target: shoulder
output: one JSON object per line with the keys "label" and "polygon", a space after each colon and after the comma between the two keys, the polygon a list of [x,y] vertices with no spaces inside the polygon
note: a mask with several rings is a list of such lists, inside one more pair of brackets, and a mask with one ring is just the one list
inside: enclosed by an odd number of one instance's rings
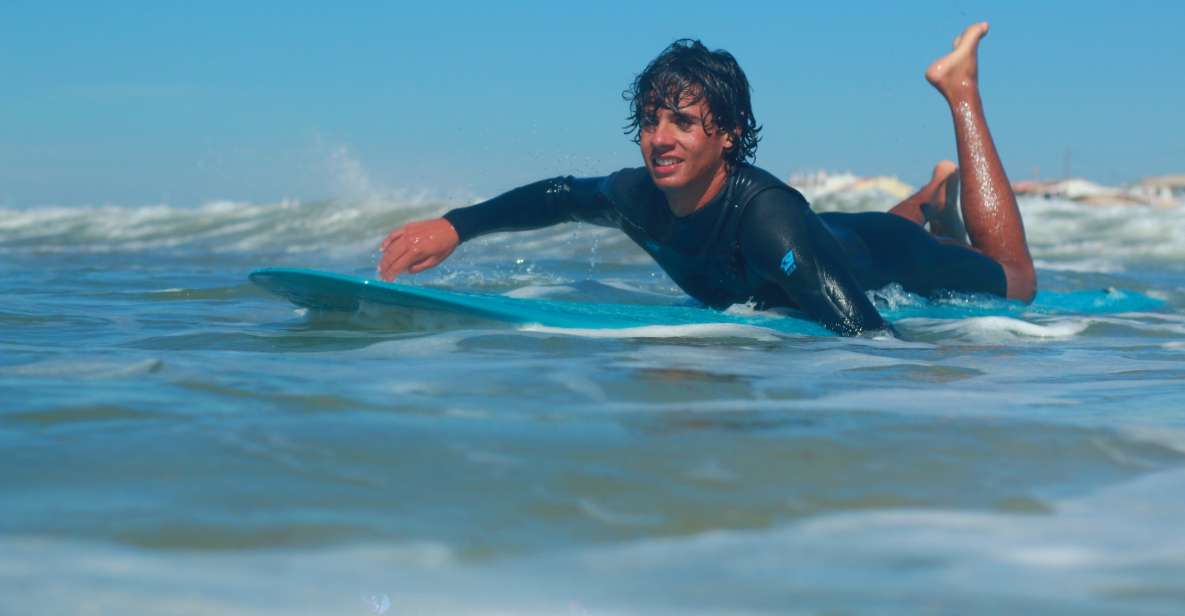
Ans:
{"label": "shoulder", "polygon": [[748,257],[767,260],[776,258],[781,259],[788,249],[805,250],[814,244],[821,229],[821,223],[805,198],[801,193],[763,170],[753,184],[741,215],[738,233],[742,249]]}
{"label": "shoulder", "polygon": [[810,207],[804,196],[796,190],[767,171],[751,165],[740,165],[732,174],[732,187],[735,203],[744,209],[744,219],[762,218],[781,212],[792,215],[799,214],[804,210],[809,211]]}
{"label": "shoulder", "polygon": [[742,221],[769,223],[772,219],[797,218],[811,214],[810,205],[801,193],[767,172],[751,166],[737,181],[736,187],[738,204],[744,208]]}
{"label": "shoulder", "polygon": [[602,184],[602,191],[609,200],[616,204],[626,204],[649,198],[658,190],[654,184],[648,171],[644,166],[635,168],[625,168],[606,176]]}
{"label": "shoulder", "polygon": [[777,177],[765,170],[748,164],[741,164],[731,171],[732,188],[737,197],[753,197],[770,189],[787,191],[801,197],[799,193]]}
{"label": "shoulder", "polygon": [[783,182],[771,173],[763,169],[747,163],[743,163],[736,166],[731,172],[736,181],[744,185],[763,186],[775,185],[788,186]]}
{"label": "shoulder", "polygon": [[661,192],[653,182],[648,170],[644,167],[622,169],[605,177],[601,184],[600,193],[610,207],[635,226],[642,226],[657,203],[665,202]]}

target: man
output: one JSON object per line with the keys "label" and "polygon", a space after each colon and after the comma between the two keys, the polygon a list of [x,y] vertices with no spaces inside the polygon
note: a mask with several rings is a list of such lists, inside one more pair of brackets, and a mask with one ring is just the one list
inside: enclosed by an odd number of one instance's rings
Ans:
{"label": "man", "polygon": [[[978,91],[977,48],[989,25],[972,24],[955,41],[953,51],[930,65],[925,77],[947,99],[954,119],[959,166],[943,161],[928,186],[887,213],[813,214],[803,196],[771,175],[745,162],[754,156],[759,131],[750,106],[748,80],[731,55],[690,40],[676,41],[639,74],[627,96],[631,104],[630,122],[646,166],[592,179],[558,178],[526,185],[483,203],[450,211],[442,218],[411,223],[393,231],[383,242],[379,273],[387,281],[406,271],[414,274],[439,264],[462,242],[489,232],[538,228],[572,220],[618,227],[648,252],[678,285],[694,298],[715,309],[752,301],[760,307],[794,307],[841,335],[854,335],[888,328],[864,292],[893,282],[927,297],[947,292],[989,293],[1028,302],[1035,294],[1035,277],[1017,204],[987,128]],[[963,218],[970,246],[953,239],[939,240],[924,229],[956,235],[963,232],[951,199],[945,198],[957,181],[961,189]]]}

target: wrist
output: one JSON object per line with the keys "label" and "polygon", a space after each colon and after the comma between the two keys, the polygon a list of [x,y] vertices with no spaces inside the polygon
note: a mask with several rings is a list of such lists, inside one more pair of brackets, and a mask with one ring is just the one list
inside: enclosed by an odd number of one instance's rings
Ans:
{"label": "wrist", "polygon": [[456,238],[457,245],[472,238],[474,233],[466,221],[465,208],[459,208],[450,211],[444,214],[441,219],[446,222],[451,229]]}

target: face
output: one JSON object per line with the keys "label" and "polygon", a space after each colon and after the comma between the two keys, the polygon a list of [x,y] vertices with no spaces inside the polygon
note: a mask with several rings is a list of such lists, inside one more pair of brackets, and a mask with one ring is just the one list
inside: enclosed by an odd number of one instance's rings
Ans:
{"label": "face", "polygon": [[685,99],[679,109],[658,108],[644,118],[640,127],[639,142],[644,162],[655,184],[665,191],[676,191],[687,188],[706,189],[716,178],[722,181],[727,174],[723,153],[733,144],[732,136],[716,128],[706,99],[695,102]]}

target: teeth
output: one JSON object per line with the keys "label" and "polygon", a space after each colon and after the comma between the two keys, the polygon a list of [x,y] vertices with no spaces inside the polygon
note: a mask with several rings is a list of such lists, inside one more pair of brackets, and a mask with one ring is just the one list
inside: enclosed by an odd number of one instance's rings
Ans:
{"label": "teeth", "polygon": [[655,160],[656,164],[663,166],[676,164],[678,161],[678,159],[668,158],[659,158]]}

